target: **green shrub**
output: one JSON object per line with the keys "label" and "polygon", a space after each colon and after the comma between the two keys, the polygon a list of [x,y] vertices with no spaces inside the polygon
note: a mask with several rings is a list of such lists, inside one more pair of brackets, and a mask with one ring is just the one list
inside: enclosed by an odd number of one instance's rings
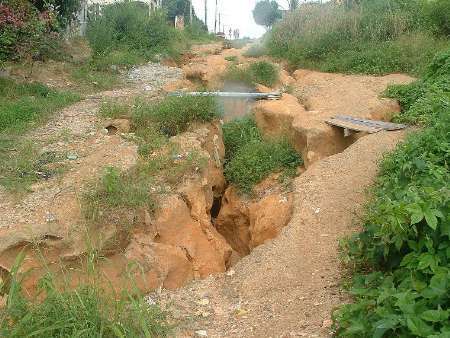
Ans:
{"label": "green shrub", "polygon": [[216,100],[212,97],[204,97],[185,96],[181,97],[167,97],[158,103],[150,105],[142,105],[137,108],[133,115],[133,125],[139,130],[151,127],[156,124],[162,133],[171,136],[186,131],[190,124],[197,122],[207,122],[221,117],[222,112]]}
{"label": "green shrub", "polygon": [[287,141],[254,141],[245,144],[240,147],[226,165],[224,171],[226,179],[231,183],[237,186],[243,193],[251,193],[254,186],[268,176],[272,172],[284,170],[291,170],[296,168],[302,164],[302,160],[298,154]]}
{"label": "green shrub", "polygon": [[62,40],[58,30],[58,23],[56,11],[48,7],[44,13],[39,13],[34,3],[26,1],[7,1],[0,3],[0,61],[10,60],[17,61],[23,58],[31,58],[39,60],[54,59],[58,60],[63,59],[65,55],[62,49]]}
{"label": "green shrub", "polygon": [[223,75],[222,78],[227,82],[235,84],[241,84],[249,87],[253,87],[255,86],[252,74],[249,72],[248,68],[233,64],[229,66],[228,67],[226,71]]}
{"label": "green shrub", "polygon": [[[0,310],[0,335],[4,337],[38,337],[42,338],[53,337],[158,337],[166,336],[169,332],[169,327],[166,322],[164,313],[156,306],[146,304],[142,296],[133,297],[131,294],[125,293],[119,295],[111,294],[106,294],[104,290],[94,283],[79,286],[75,289],[66,286],[61,290],[55,285],[53,277],[49,274],[40,280],[37,298],[30,301],[22,295],[21,282],[17,277],[18,265],[13,268],[13,278],[9,284],[6,306]],[[23,259],[23,255],[18,255],[18,262]]]}
{"label": "green shrub", "polygon": [[273,64],[269,62],[264,61],[260,61],[250,64],[249,70],[253,77],[253,81],[257,83],[262,84],[266,86],[271,87],[277,83],[278,79],[278,71],[277,67]]}
{"label": "green shrub", "polygon": [[253,87],[257,84],[262,84],[266,86],[271,87],[276,84],[279,78],[278,71],[277,67],[273,64],[269,62],[264,61],[261,61],[250,64],[248,67],[241,67],[234,65],[230,65],[227,70],[223,76],[224,81],[240,84],[243,84],[248,86]]}
{"label": "green shrub", "polygon": [[450,85],[450,51],[438,56],[423,79],[402,89],[398,87],[390,92],[401,97],[406,106],[398,119],[424,124],[425,129],[410,135],[395,151],[383,160],[372,200],[367,209],[362,232],[355,235],[343,244],[346,262],[354,265],[355,273],[351,283],[350,292],[354,297],[354,303],[342,306],[335,314],[339,336],[350,337],[382,336],[403,337],[447,337],[450,333],[449,319],[450,311],[450,173],[449,169],[450,157]]}
{"label": "green shrub", "polygon": [[432,36],[436,30],[432,28],[431,17],[425,9],[425,2],[417,0],[407,2],[400,0],[377,0],[371,1],[366,0],[355,2],[348,6],[338,5],[332,3],[301,6],[299,10],[289,14],[284,20],[277,25],[269,35],[267,43],[268,50],[271,55],[287,59],[293,67],[311,67],[326,71],[357,72],[376,74],[399,71],[420,74],[436,52],[447,47],[448,43],[444,36]]}
{"label": "green shrub", "polygon": [[94,16],[94,19],[89,22],[86,34],[94,53],[94,62],[103,69],[109,65],[128,66],[138,62],[152,59],[157,54],[163,55],[176,56],[184,46],[183,43],[183,35],[177,31],[167,23],[166,16],[164,12],[153,11],[150,15],[146,5],[138,2],[122,2],[103,6],[102,15]]}

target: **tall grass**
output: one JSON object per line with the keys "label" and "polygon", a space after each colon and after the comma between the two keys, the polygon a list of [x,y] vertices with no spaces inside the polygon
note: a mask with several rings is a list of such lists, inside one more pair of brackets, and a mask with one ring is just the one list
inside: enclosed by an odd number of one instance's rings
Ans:
{"label": "tall grass", "polygon": [[[293,67],[310,67],[328,71],[357,72],[379,74],[402,71],[414,74],[420,74],[436,52],[448,46],[448,41],[445,36],[433,21],[426,1],[416,0],[406,2],[399,0],[364,0],[356,4],[345,6],[332,3],[322,4],[307,4],[302,6],[279,23],[269,35],[267,47],[271,55],[288,59]],[[443,3],[443,0],[439,0],[435,3]]]}
{"label": "tall grass", "polygon": [[157,306],[146,304],[142,296],[134,296],[130,293],[125,292],[119,295],[101,288],[96,276],[91,276],[91,283],[78,286],[74,289],[66,285],[56,286],[55,279],[50,273],[46,275],[39,281],[37,296],[33,299],[26,298],[22,291],[22,280],[23,274],[19,274],[19,268],[24,258],[24,254],[19,254],[13,267],[8,285],[3,285],[6,296],[6,304],[0,311],[0,336],[5,337],[37,337],[41,338],[54,337],[106,337],[163,337],[169,333],[169,327],[165,320],[165,316]]}

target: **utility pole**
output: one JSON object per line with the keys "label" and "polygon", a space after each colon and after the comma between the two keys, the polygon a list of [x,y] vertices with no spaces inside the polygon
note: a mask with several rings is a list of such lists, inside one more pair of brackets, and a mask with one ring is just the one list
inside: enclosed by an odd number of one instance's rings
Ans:
{"label": "utility pole", "polygon": [[193,21],[193,11],[192,0],[189,0],[190,8],[190,25],[192,25]]}
{"label": "utility pole", "polygon": [[214,29],[214,33],[217,33],[217,23],[218,7],[218,0],[216,0],[215,3],[215,14]]}
{"label": "utility pole", "polygon": [[219,11],[219,16],[218,21],[219,33],[221,30],[221,14]]}
{"label": "utility pole", "polygon": [[207,13],[207,2],[208,4],[207,0],[204,0],[204,22],[208,32],[208,28]]}

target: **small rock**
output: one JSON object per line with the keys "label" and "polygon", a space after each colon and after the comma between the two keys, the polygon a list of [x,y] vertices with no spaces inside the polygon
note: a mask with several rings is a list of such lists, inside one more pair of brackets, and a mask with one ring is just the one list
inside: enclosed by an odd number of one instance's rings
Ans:
{"label": "small rock", "polygon": [[207,331],[205,330],[198,330],[196,331],[195,332],[196,336],[201,337],[207,337],[208,335],[207,336]]}
{"label": "small rock", "polygon": [[56,220],[56,215],[53,214],[47,211],[46,214],[46,222],[48,223],[55,222]]}
{"label": "small rock", "polygon": [[325,319],[322,324],[322,328],[326,328],[328,329],[332,327],[333,321],[330,319]]}
{"label": "small rock", "polygon": [[205,298],[202,299],[197,302],[197,304],[204,306],[209,304],[210,303],[209,299]]}
{"label": "small rock", "polygon": [[71,161],[76,160],[78,159],[78,155],[75,153],[69,153],[68,155],[67,153],[67,159],[69,160],[73,160]]}
{"label": "small rock", "polygon": [[226,275],[231,277],[232,276],[235,274],[235,270],[231,269],[227,271],[226,274]]}

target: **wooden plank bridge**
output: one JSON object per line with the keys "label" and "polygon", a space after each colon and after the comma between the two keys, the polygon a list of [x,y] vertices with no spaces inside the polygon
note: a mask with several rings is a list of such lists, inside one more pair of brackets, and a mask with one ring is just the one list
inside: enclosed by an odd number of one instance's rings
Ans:
{"label": "wooden plank bridge", "polygon": [[365,119],[344,115],[338,115],[325,121],[327,123],[334,126],[338,127],[343,128],[346,136],[350,134],[350,131],[359,132],[376,133],[382,130],[392,131],[397,130],[403,129],[407,127],[406,125],[374,120]]}

